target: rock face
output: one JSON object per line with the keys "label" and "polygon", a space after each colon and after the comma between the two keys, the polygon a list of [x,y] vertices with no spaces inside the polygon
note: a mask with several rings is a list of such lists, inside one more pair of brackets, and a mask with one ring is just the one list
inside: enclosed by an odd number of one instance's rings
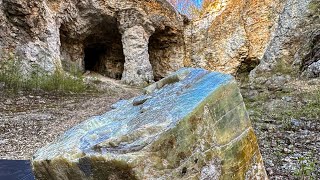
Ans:
{"label": "rock face", "polygon": [[83,71],[87,70],[96,71],[106,76],[117,79],[122,79],[125,83],[135,85],[142,85],[162,78],[182,67],[198,67],[238,75],[243,73],[247,76],[249,72],[259,65],[251,74],[251,80],[262,84],[266,83],[271,74],[279,70],[279,66],[290,67],[286,69],[298,76],[313,77],[319,77],[319,4],[319,0],[217,0],[211,12],[197,20],[189,21],[183,17],[165,0],[138,1],[134,0],[117,1],[113,0],[81,0],[77,2],[69,0],[45,1],[36,1],[0,0],[0,60],[14,58],[22,62],[23,71],[30,72],[36,66],[51,72],[62,68],[67,71],[73,68]]}
{"label": "rock face", "polygon": [[284,3],[284,7],[277,20],[274,31],[264,55],[258,67],[250,74],[252,82],[259,84],[268,84],[269,80],[277,79],[280,76],[286,75],[295,76],[306,76],[312,78],[319,77],[320,41],[320,0],[288,0]]}
{"label": "rock face", "polygon": [[69,130],[53,143],[39,150],[33,157],[32,163],[35,176],[39,179],[254,179],[267,179],[267,178],[255,135],[250,123],[244,104],[235,80],[229,75],[206,71],[201,69],[183,69],[146,88],[146,94],[129,100],[123,100],[112,106],[115,109],[100,116],[93,117]]}
{"label": "rock face", "polygon": [[[73,1],[69,0],[43,1],[32,0],[28,1],[10,0],[0,0],[0,58],[5,60],[12,56],[21,62],[24,71],[29,72],[36,66],[51,72],[62,67],[66,70],[73,68],[97,71],[107,76],[118,79],[130,84],[138,85],[153,81],[153,75],[159,76],[183,66],[178,58],[182,58],[183,51],[182,43],[183,19],[167,1],[163,0],[138,1],[134,0],[117,1],[113,0],[87,0]],[[161,48],[149,48],[149,39],[152,35],[153,42],[161,41],[168,46]],[[164,64],[152,61],[159,59],[159,55],[166,54],[173,49],[178,50],[176,55],[167,56],[163,58]],[[175,38],[171,41],[167,40],[168,34]]]}
{"label": "rock face", "polygon": [[219,0],[217,6],[208,14],[200,19],[194,21],[186,27],[185,32],[186,45],[187,53],[186,60],[189,65],[233,74],[237,74],[241,68],[250,68],[251,66],[255,67],[259,62],[263,55],[271,36],[274,20],[272,13],[275,13],[281,9],[280,1],[260,0]]}
{"label": "rock face", "polygon": [[319,77],[319,29],[320,23],[319,12],[320,0],[277,0],[273,1],[269,0],[219,0],[217,6],[206,16],[192,22],[185,28],[185,36],[186,52],[185,65],[189,66],[198,67],[234,74],[248,73],[259,65],[251,74],[251,79],[260,83],[265,83],[272,73],[287,74],[280,65],[285,68],[287,72],[292,72],[297,76],[303,75],[309,77]]}

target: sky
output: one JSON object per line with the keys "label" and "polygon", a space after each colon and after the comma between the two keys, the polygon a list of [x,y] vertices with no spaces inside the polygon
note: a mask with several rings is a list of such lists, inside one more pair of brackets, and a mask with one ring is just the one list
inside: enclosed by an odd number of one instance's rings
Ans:
{"label": "sky", "polygon": [[[202,1],[204,0],[191,0],[196,6],[201,7]],[[178,5],[177,9],[181,12],[184,13],[183,10],[184,8],[183,7],[184,5],[182,4],[184,3],[180,4],[181,6]]]}
{"label": "sky", "polygon": [[202,0],[193,0],[197,6],[200,6],[202,2]]}

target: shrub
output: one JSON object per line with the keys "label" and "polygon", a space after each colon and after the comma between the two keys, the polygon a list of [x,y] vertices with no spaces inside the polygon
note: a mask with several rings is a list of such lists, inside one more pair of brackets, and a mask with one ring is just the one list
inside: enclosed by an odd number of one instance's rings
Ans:
{"label": "shrub", "polygon": [[312,154],[308,155],[310,156],[306,156],[300,157],[298,159],[298,167],[294,174],[295,175],[297,179],[306,180],[311,180],[316,179],[315,175],[316,169],[316,163],[314,159],[312,158]]}
{"label": "shrub", "polygon": [[48,73],[35,64],[32,68],[33,69],[29,76],[24,75],[21,70],[21,63],[13,58],[7,60],[0,63],[0,82],[5,83],[5,89],[7,90],[16,92],[22,90],[33,90],[54,91],[66,93],[71,93],[71,92],[75,93],[84,92],[87,88],[83,80],[81,73],[74,68],[69,75],[57,69],[54,73]]}

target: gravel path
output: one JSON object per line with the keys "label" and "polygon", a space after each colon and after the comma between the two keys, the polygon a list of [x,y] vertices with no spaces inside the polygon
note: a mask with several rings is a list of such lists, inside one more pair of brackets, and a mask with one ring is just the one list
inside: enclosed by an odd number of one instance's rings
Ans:
{"label": "gravel path", "polygon": [[257,136],[259,140],[259,147],[264,160],[265,166],[270,179],[299,179],[320,179],[320,80],[314,80],[310,81],[292,81],[287,84],[283,84],[283,89],[276,91],[262,92],[254,92],[244,88],[242,92],[245,98],[247,109]]}

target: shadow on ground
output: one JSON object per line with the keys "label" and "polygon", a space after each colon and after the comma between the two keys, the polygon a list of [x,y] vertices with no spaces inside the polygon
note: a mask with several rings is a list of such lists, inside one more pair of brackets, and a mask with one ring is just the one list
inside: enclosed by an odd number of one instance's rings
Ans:
{"label": "shadow on ground", "polygon": [[31,166],[30,161],[26,160],[0,160],[0,179],[7,180],[33,180],[35,179],[33,174]]}

